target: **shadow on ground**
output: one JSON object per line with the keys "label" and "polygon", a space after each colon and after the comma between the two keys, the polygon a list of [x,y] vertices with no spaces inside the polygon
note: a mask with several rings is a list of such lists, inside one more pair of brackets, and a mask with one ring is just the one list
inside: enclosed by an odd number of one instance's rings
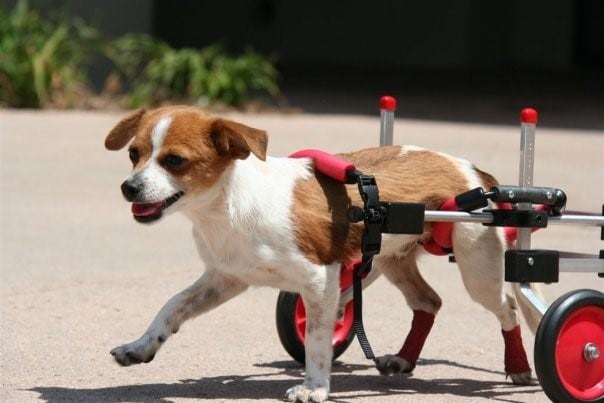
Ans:
{"label": "shadow on ground", "polygon": [[[31,391],[39,393],[41,400],[49,402],[60,401],[113,402],[170,402],[174,399],[182,398],[220,400],[257,399],[280,399],[287,389],[297,384],[303,375],[301,365],[290,361],[280,361],[257,365],[261,368],[279,369],[279,374],[273,371],[263,374],[222,376],[182,380],[177,383],[159,383],[96,388],[75,388],[44,386],[32,388]],[[431,379],[419,379],[412,376],[395,376],[385,377],[377,375],[354,375],[354,371],[367,370],[372,366],[350,365],[336,363],[333,368],[332,379],[333,390],[330,401],[345,402],[350,398],[337,396],[345,394],[356,400],[366,397],[391,396],[409,397],[415,394],[445,395],[513,402],[512,396],[540,393],[540,386],[517,387],[504,380],[504,373],[500,382],[453,378]],[[420,365],[447,365],[494,373],[479,367],[471,367],[453,362],[437,360],[423,360]],[[274,379],[277,375],[287,375],[292,379]]]}

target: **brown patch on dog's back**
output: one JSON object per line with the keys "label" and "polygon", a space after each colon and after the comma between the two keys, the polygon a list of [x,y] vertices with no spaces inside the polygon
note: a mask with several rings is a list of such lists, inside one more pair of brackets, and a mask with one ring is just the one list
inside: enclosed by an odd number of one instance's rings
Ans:
{"label": "brown patch on dog's back", "polygon": [[[299,248],[313,263],[321,264],[351,261],[359,251],[363,227],[362,223],[351,224],[347,217],[347,210],[351,205],[362,206],[363,204],[356,185],[345,185],[337,182],[316,171],[313,178],[297,181],[294,191],[293,217],[294,229]],[[363,150],[338,156],[354,164],[359,171],[375,176],[378,185],[380,201],[423,203],[427,209],[437,209],[444,201],[468,189],[468,180],[459,169],[454,160],[446,156],[429,150],[405,149],[398,146],[390,146]],[[426,224],[426,230],[429,231],[430,224]]]}
{"label": "brown patch on dog's back", "polygon": [[390,147],[369,148],[350,153],[343,153],[337,154],[340,158],[353,163],[358,170],[363,170],[363,167],[375,167],[381,164],[387,163],[397,158],[401,152],[401,146],[388,146]]}
{"label": "brown patch on dog's back", "polygon": [[353,193],[353,189],[347,189],[349,186],[337,182],[316,171],[313,179],[299,181],[294,189],[293,217],[297,243],[300,249],[312,262],[326,264],[336,261],[344,261],[348,256],[352,256],[361,243],[362,223],[351,224],[347,217],[348,208],[354,204],[358,205],[358,201],[353,202],[348,193]]}

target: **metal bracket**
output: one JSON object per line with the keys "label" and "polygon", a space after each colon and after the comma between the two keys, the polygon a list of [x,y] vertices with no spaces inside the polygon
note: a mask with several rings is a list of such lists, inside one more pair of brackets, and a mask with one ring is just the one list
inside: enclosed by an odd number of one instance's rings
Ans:
{"label": "metal bracket", "polygon": [[494,210],[486,209],[482,211],[493,214],[493,221],[489,223],[484,223],[485,226],[498,226],[524,228],[545,228],[548,224],[548,214],[546,211],[524,210]]}
{"label": "metal bracket", "polygon": [[381,202],[384,218],[381,230],[382,233],[395,234],[422,234],[424,230],[425,208],[425,204],[415,203],[407,203]]}
{"label": "metal bracket", "polygon": [[558,282],[559,274],[559,252],[547,250],[508,250],[505,254],[505,282],[520,282],[518,283],[530,282],[553,283]]}

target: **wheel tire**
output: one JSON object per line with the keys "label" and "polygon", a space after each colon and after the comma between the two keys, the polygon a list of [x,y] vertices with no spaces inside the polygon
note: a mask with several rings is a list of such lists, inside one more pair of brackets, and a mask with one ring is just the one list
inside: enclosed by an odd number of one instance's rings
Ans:
{"label": "wheel tire", "polygon": [[[545,393],[553,402],[602,402],[604,397],[604,294],[596,290],[584,289],[572,291],[558,298],[547,310],[540,323],[535,337],[534,358],[536,374]],[[592,343],[600,349],[600,356],[590,361],[585,358],[584,352],[588,343]]]}
{"label": "wheel tire", "polygon": [[[304,306],[302,299],[299,294],[287,292],[280,292],[277,302],[276,309],[276,322],[279,338],[284,348],[293,359],[303,364],[305,360],[304,333],[306,324],[306,318]],[[353,302],[351,301],[346,305],[344,314],[342,318],[336,322],[332,339],[333,353],[333,359],[337,358],[347,349],[354,339],[355,335],[353,324]]]}

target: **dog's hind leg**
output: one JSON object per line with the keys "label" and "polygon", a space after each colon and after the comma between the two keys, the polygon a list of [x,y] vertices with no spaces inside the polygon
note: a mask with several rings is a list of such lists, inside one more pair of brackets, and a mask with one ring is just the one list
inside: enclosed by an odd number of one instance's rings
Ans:
{"label": "dog's hind leg", "polygon": [[414,368],[433,324],[435,316],[442,305],[440,297],[427,283],[420,274],[416,261],[416,253],[415,249],[404,256],[380,256],[375,259],[376,266],[403,294],[409,307],[413,310],[413,317],[411,327],[402,347],[397,354],[390,354],[376,358],[376,368],[384,375],[396,373],[410,373]]}
{"label": "dog's hind leg", "polygon": [[520,331],[518,310],[515,299],[504,292],[504,262],[505,242],[499,230],[493,227],[486,227],[468,223],[458,223],[454,226],[453,237],[453,246],[464,284],[471,298],[479,303],[494,314],[500,322],[505,346],[505,353],[504,358],[506,374],[510,376],[513,382],[517,384],[529,384],[533,382],[527,356],[523,345]]}
{"label": "dog's hind leg", "polygon": [[337,314],[337,309],[340,293],[339,284],[340,264],[323,267],[317,266],[316,275],[313,275],[309,282],[299,291],[304,302],[306,313],[305,346],[305,379],[303,384],[292,387],[286,393],[286,398],[293,402],[324,402],[328,397],[330,386],[330,375],[333,356],[332,337]]}
{"label": "dog's hind leg", "polygon": [[228,275],[212,270],[207,270],[194,284],[177,294],[169,300],[158,313],[146,332],[138,340],[113,349],[111,353],[119,364],[125,366],[149,362],[154,358],[155,354],[170,335],[177,332],[181,324],[187,320],[210,310],[242,292],[247,288],[247,284]]}

